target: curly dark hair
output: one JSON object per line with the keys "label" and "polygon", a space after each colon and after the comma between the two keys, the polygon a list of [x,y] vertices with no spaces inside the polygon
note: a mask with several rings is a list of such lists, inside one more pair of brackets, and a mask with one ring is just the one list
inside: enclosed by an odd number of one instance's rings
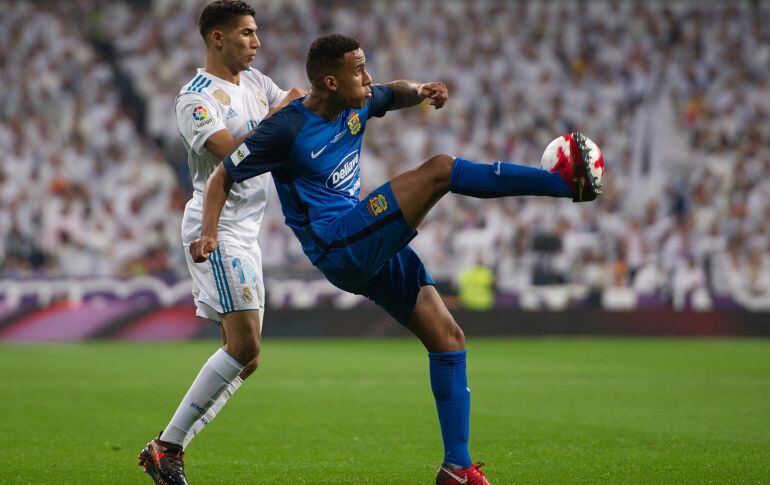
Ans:
{"label": "curly dark hair", "polygon": [[229,27],[236,23],[238,18],[247,15],[254,17],[256,12],[253,8],[244,2],[239,0],[217,0],[206,6],[201,13],[198,22],[201,35],[205,38],[213,30],[218,27]]}
{"label": "curly dark hair", "polygon": [[359,43],[355,38],[336,33],[320,36],[313,41],[309,48],[306,63],[306,73],[312,85],[323,85],[323,77],[333,71],[338,69],[344,65],[344,56],[347,52],[351,52],[361,47]]}

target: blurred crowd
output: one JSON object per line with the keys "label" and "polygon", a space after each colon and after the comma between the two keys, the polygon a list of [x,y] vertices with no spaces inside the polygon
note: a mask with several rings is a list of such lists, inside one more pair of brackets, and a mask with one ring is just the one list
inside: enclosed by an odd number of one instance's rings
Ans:
{"label": "blurred crowd", "polygon": [[[624,287],[663,296],[678,306],[691,299],[727,296],[746,304],[770,299],[770,2],[536,2],[427,0],[362,2],[297,0],[254,3],[262,45],[254,65],[286,89],[296,85],[308,89],[303,63],[307,45],[319,34],[336,30],[360,39],[376,82],[396,79],[443,80],[450,88],[450,103],[438,112],[426,106],[392,113],[369,124],[362,157],[362,194],[435,154],[447,153],[486,163],[501,160],[536,166],[547,143],[562,133],[581,130],[599,144],[605,156],[604,196],[595,204],[573,204],[565,200],[528,197],[486,200],[447,196],[430,213],[412,244],[436,279],[449,287],[463,269],[477,264],[492,269],[498,291],[517,292],[535,285],[576,284],[596,289]],[[0,0],[0,80],[5,89],[0,110],[0,246],[3,277],[36,275],[71,276],[156,274],[172,278],[187,276],[179,235],[181,213],[191,188],[184,154],[174,118],[173,98],[205,60],[196,20],[204,2],[109,2],[97,0],[48,3],[44,10],[35,2]],[[274,192],[260,234],[266,277],[303,275],[313,270],[284,224]]]}

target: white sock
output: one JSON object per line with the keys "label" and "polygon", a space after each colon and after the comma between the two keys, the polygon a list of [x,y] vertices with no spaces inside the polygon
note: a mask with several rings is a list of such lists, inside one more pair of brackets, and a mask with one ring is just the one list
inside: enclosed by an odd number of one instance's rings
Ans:
{"label": "white sock", "polygon": [[185,449],[193,438],[205,427],[211,422],[229,399],[239,388],[244,381],[238,375],[230,384],[203,416],[194,423],[184,439],[182,444]]}
{"label": "white sock", "polygon": [[212,355],[204,365],[183,399],[171,420],[161,435],[160,440],[171,443],[182,445],[187,435],[191,430],[193,426],[211,407],[240,373],[244,367],[228,354],[225,349],[221,348]]}

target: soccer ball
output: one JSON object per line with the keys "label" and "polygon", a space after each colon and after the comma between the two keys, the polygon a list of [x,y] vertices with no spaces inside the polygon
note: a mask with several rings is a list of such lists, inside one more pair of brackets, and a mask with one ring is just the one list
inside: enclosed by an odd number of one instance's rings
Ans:
{"label": "soccer ball", "polygon": [[583,201],[592,200],[602,194],[601,178],[604,172],[604,163],[602,153],[597,144],[584,135],[576,132],[562,135],[548,144],[541,158],[541,168],[550,172],[558,172],[576,193],[575,201]]}

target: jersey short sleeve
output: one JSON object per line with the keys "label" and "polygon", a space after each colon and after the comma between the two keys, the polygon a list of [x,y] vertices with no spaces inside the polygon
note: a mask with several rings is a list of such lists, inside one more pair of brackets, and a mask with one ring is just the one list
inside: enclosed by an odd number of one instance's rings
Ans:
{"label": "jersey short sleeve", "polygon": [[288,92],[283,90],[270,78],[266,76],[265,88],[266,92],[265,93],[268,101],[268,105],[271,109],[273,108],[288,95]]}
{"label": "jersey short sleeve", "polygon": [[279,112],[279,113],[261,123],[257,127],[232,154],[225,158],[223,162],[226,169],[235,182],[240,182],[265,173],[285,167],[289,162],[294,136],[290,126],[286,121],[286,116]]}
{"label": "jersey short sleeve", "polygon": [[200,155],[203,151],[206,140],[215,132],[226,129],[224,121],[219,115],[216,106],[203,95],[196,93],[187,93],[177,97],[176,104],[176,116],[179,131],[194,152]]}
{"label": "jersey short sleeve", "polygon": [[265,95],[269,109],[273,109],[281,101],[285,98],[288,93],[282,89],[268,76],[256,69],[250,68],[247,72]]}
{"label": "jersey short sleeve", "polygon": [[395,94],[389,87],[382,85],[371,86],[371,97],[368,104],[368,118],[375,117],[381,117],[393,106],[395,99]]}

